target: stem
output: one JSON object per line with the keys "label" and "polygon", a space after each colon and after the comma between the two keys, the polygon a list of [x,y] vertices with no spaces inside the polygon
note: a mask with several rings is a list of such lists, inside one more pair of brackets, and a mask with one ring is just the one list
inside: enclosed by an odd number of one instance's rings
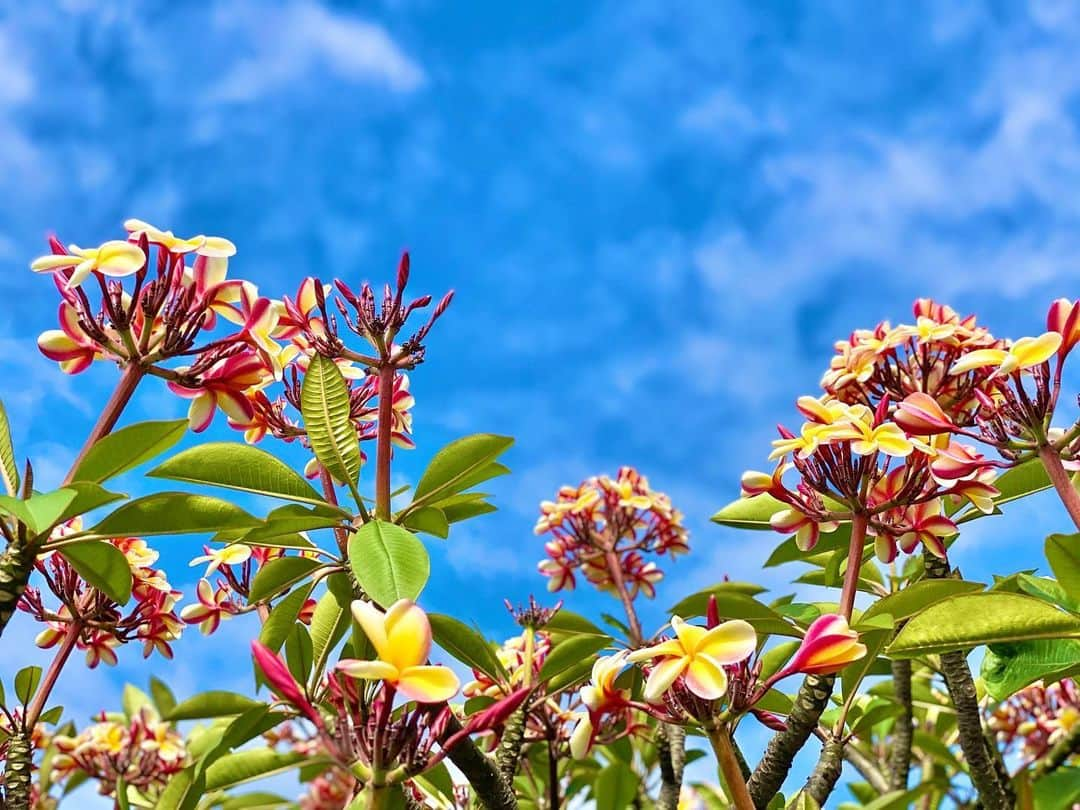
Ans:
{"label": "stem", "polygon": [[354,806],[367,808],[367,810],[383,810],[390,807],[391,790],[387,787],[368,782],[362,790],[360,795],[363,799],[362,803]]}
{"label": "stem", "polygon": [[379,390],[376,457],[376,518],[382,520],[391,520],[391,502],[390,465],[392,449],[392,413],[395,370],[393,366],[386,363],[379,367]]}
{"label": "stem", "polygon": [[137,363],[129,363],[125,368],[117,385],[74,461],[62,484],[70,483],[80,464],[95,443],[112,431],[135,391],[137,386],[147,372]]}
{"label": "stem", "polygon": [[558,767],[558,759],[555,740],[549,738],[547,742],[548,754],[548,767],[549,771],[548,778],[549,806],[549,810],[557,810],[560,806],[560,789]]}
{"label": "stem", "polygon": [[901,714],[894,721],[891,749],[889,763],[889,790],[906,790],[910,771],[913,735],[913,710],[911,684],[912,680],[912,665],[909,659],[891,661],[891,666],[895,700],[901,707]]}
{"label": "stem", "polygon": [[833,688],[834,676],[807,675],[804,680],[795,699],[793,709],[788,717],[785,730],[776,733],[769,742],[765,753],[748,781],[747,786],[754,805],[759,810],[764,810],[780,789],[791,768],[795,756],[803,747],[816,728],[819,720],[827,705]]}
{"label": "stem", "polygon": [[[1015,799],[1008,784],[1002,784],[987,747],[975,686],[964,652],[954,651],[941,654],[941,668],[947,688],[957,713],[957,729],[961,749],[967,762],[972,782],[986,810],[1007,810],[1015,805]],[[924,565],[927,578],[943,579],[948,577],[950,571],[948,562],[929,553],[924,553]]]}
{"label": "stem", "polygon": [[1056,491],[1077,528],[1080,529],[1080,493],[1073,485],[1070,477],[1063,465],[1059,454],[1054,448],[1048,445],[1043,445],[1038,449],[1038,454]]}
{"label": "stem", "polygon": [[81,623],[73,620],[70,624],[66,635],[39,687],[25,717],[24,724],[27,731],[31,732],[42,712],[62,669],[68,660],[75,647],[82,629]]}
{"label": "stem", "polygon": [[680,798],[685,762],[685,730],[680,726],[664,723],[657,727],[656,739],[661,777],[661,788],[657,804],[658,810],[677,810]]}
{"label": "stem", "polygon": [[631,598],[623,580],[621,565],[617,554],[612,547],[605,552],[605,560],[618,596],[623,605],[628,621],[631,637],[631,647],[638,647],[642,645],[644,638],[639,620]]}
{"label": "stem", "polygon": [[9,738],[4,775],[4,807],[8,810],[29,810],[32,792],[33,751],[29,731],[19,728],[14,728]]}
{"label": "stem", "polygon": [[[322,486],[324,499],[329,503],[335,506],[339,505],[332,477],[328,471],[320,465],[320,481]],[[333,531],[338,548],[343,560],[348,560],[347,542],[348,538],[346,529],[340,526],[335,526]]]}
{"label": "stem", "polygon": [[[479,750],[470,738],[465,737],[448,749],[448,756],[451,761],[463,773],[473,790],[477,799],[485,810],[517,810],[517,801],[511,784],[505,780],[493,761]],[[462,731],[462,726],[456,716],[452,714],[446,728],[446,735],[452,736]]]}
{"label": "stem", "polygon": [[23,594],[33,570],[35,555],[24,540],[17,538],[15,542],[9,544],[0,555],[0,637],[15,612],[17,605]]}
{"label": "stem", "polygon": [[852,614],[862,560],[863,547],[865,542],[867,527],[867,519],[865,515],[854,513],[851,524],[851,532],[847,560],[847,566],[844,577],[839,606],[840,612],[846,620],[850,620]]}
{"label": "stem", "polygon": [[754,810],[755,806],[743,778],[741,769],[732,744],[729,729],[725,726],[720,726],[708,730],[708,735],[718,761],[725,788],[735,810]]}
{"label": "stem", "polygon": [[521,752],[524,741],[528,707],[524,705],[507,719],[496,754],[496,760],[499,771],[506,782],[512,783],[517,772]]}
{"label": "stem", "polygon": [[818,806],[823,806],[826,800],[834,789],[842,771],[845,745],[842,740],[830,736],[824,743],[820,758],[802,790],[816,802]]}

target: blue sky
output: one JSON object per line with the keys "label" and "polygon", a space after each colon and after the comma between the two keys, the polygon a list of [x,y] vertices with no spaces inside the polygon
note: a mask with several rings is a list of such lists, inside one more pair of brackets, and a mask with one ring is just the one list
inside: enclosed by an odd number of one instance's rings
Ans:
{"label": "blue sky", "polygon": [[[870,13],[860,4],[663,2],[441,4],[424,0],[375,3],[119,2],[12,3],[0,15],[0,338],[0,395],[14,414],[19,450],[31,456],[43,482],[59,480],[114,378],[109,368],[66,379],[34,350],[35,335],[54,326],[55,290],[26,268],[51,232],[82,245],[116,237],[131,215],[179,232],[228,235],[239,246],[232,273],[255,280],[266,295],[291,294],[302,275],[390,280],[401,248],[411,249],[417,291],[458,290],[454,305],[429,340],[428,362],[413,376],[418,449],[401,460],[398,475],[408,481],[437,447],[461,434],[489,430],[518,438],[508,458],[515,474],[491,486],[502,511],[454,531],[446,546],[435,543],[427,607],[473,619],[495,637],[512,631],[500,600],[522,600],[545,586],[533,570],[542,548],[531,532],[538,501],[587,475],[635,464],[687,514],[695,553],[677,564],[646,616],[655,627],[676,598],[722,577],[755,578],[776,537],[710,527],[706,517],[736,495],[739,472],[762,465],[776,421],[794,422],[793,398],[814,389],[835,341],[853,328],[909,318],[912,299],[930,295],[975,313],[1002,336],[1039,332],[1050,299],[1075,294],[1080,243],[1080,76],[1075,69],[1080,20],[1070,2],[889,4]],[[970,578],[1041,563],[1041,536],[1065,524],[1054,500],[1044,497],[975,528],[956,545],[955,560]],[[247,685],[247,657],[234,653],[251,629],[236,621],[210,642],[182,641],[173,671],[179,691]],[[116,699],[125,678],[144,683],[149,668],[127,649],[120,668],[67,681],[60,698],[82,716]],[[158,541],[173,582],[192,591],[195,540]],[[181,415],[186,406],[160,389],[147,389],[126,419]],[[35,630],[23,622],[5,634],[3,674],[34,657],[22,644]],[[617,605],[579,591],[567,603],[583,613]],[[779,589],[790,572],[769,570],[764,581]],[[214,438],[238,438],[216,425]]]}

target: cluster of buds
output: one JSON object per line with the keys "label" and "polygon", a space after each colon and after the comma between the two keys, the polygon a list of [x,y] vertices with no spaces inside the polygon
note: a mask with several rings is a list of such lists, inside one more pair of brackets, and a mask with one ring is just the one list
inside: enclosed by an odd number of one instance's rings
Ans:
{"label": "cluster of buds", "polygon": [[[170,644],[181,635],[184,624],[174,610],[181,592],[172,589],[162,570],[153,567],[159,555],[142,540],[135,538],[120,538],[109,541],[122,551],[131,569],[132,581],[131,601],[125,606],[119,605],[104,593],[88,584],[62,555],[54,552],[37,558],[35,568],[60,604],[55,608],[47,605],[41,589],[28,587],[18,604],[19,608],[48,626],[37,636],[36,642],[39,647],[48,649],[61,644],[72,635],[77,649],[86,651],[86,664],[92,669],[103,662],[110,665],[117,664],[116,648],[133,640],[143,643],[143,656],[148,657],[155,651],[169,659],[174,655]],[[75,518],[57,529],[60,534],[78,530],[80,518]]]}
{"label": "cluster of buds", "polygon": [[111,720],[102,712],[98,722],[91,725],[75,736],[56,735],[53,741],[59,753],[53,761],[53,769],[66,776],[78,771],[99,782],[101,795],[114,795],[119,783],[151,795],[162,789],[171,777],[187,766],[188,758],[183,738],[167,723],[160,721],[150,709],[143,708],[128,721]]}
{"label": "cluster of buds", "polygon": [[[399,600],[384,613],[370,603],[356,599],[351,612],[375,650],[375,660],[342,659],[328,676],[322,694],[325,717],[290,673],[285,663],[257,641],[252,644],[255,661],[274,693],[314,725],[329,756],[364,782],[371,780],[378,785],[398,784],[442,762],[447,750],[469,735],[499,726],[528,697],[529,689],[520,689],[470,717],[461,729],[448,735],[447,730],[453,715],[447,701],[459,692],[459,679],[449,668],[427,663],[432,644],[430,623],[424,611],[409,600]],[[410,701],[395,710],[398,694]]]}
{"label": "cluster of buds", "polygon": [[523,686],[534,683],[551,649],[550,635],[543,632],[532,633],[527,629],[526,632],[507,639],[496,652],[497,658],[507,673],[507,679],[498,681],[493,680],[491,676],[477,669],[473,670],[474,680],[466,684],[462,690],[465,697],[470,698],[483,696],[497,698],[510,694]]}
{"label": "cluster of buds", "polygon": [[1038,683],[1021,690],[994,709],[989,718],[989,726],[1009,748],[1019,748],[1026,759],[1033,760],[1044,756],[1059,739],[1074,730],[1080,723],[1080,690],[1073,679],[1067,678],[1048,686]]}
{"label": "cluster of buds", "polygon": [[667,495],[652,490],[646,478],[631,467],[621,467],[614,479],[604,475],[589,478],[577,487],[563,486],[554,500],[541,503],[541,515],[535,529],[537,535],[550,534],[544,548],[548,556],[538,566],[539,572],[549,577],[548,588],[552,591],[575,588],[576,571],[580,570],[589,582],[602,589],[624,590],[632,600],[640,592],[651,598],[655,593],[655,585],[664,575],[655,562],[646,560],[645,555],[675,557],[688,551],[687,531],[682,524],[682,514],[672,506]]}
{"label": "cluster of buds", "polygon": [[[206,564],[208,568],[196,587],[196,602],[183,608],[179,616],[187,625],[198,625],[205,636],[217,630],[223,620],[257,609],[257,605],[248,604],[248,598],[252,582],[259,569],[269,561],[285,556],[283,548],[234,543],[218,548],[204,547],[205,554],[191,560],[191,566]],[[315,600],[308,598],[297,617],[306,624],[310,622],[315,606]],[[210,578],[214,573],[218,575],[212,584]]]}

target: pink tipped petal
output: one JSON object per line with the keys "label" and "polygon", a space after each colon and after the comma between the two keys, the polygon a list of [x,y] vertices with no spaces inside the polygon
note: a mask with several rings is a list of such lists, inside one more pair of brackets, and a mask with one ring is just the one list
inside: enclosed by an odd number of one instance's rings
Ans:
{"label": "pink tipped petal", "polygon": [[705,633],[697,649],[698,653],[709,657],[722,664],[735,664],[747,659],[756,650],[757,636],[753,626],[742,620],[730,620],[722,623]]}

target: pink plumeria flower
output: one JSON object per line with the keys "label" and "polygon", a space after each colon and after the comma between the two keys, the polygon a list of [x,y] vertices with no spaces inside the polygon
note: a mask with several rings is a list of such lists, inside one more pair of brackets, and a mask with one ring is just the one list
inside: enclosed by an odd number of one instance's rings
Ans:
{"label": "pink plumeria flower", "polygon": [[230,599],[230,591],[225,585],[221,585],[215,590],[208,579],[201,579],[198,584],[196,590],[197,603],[185,607],[181,612],[180,617],[186,623],[192,625],[198,624],[202,635],[211,635],[220,625],[221,621],[231,617],[233,609],[233,605]]}
{"label": "pink plumeria flower", "polygon": [[868,649],[859,642],[859,634],[849,628],[846,618],[838,614],[824,614],[811,624],[794,656],[781,672],[771,678],[770,683],[794,673],[823,675],[836,673],[851,663],[864,657]]}
{"label": "pink plumeria flower", "polygon": [[230,356],[219,361],[202,377],[202,386],[189,388],[172,381],[168,383],[171,390],[182,397],[192,399],[188,417],[193,432],[202,432],[211,424],[216,409],[220,408],[234,425],[241,426],[249,424],[254,414],[253,407],[245,394],[249,390],[257,390],[270,382],[272,377],[264,361],[255,352]]}
{"label": "pink plumeria flower", "polygon": [[195,252],[202,256],[213,258],[227,258],[236,254],[236,246],[226,238],[201,235],[185,239],[175,236],[172,231],[161,230],[143,220],[129,219],[124,222],[124,227],[129,233],[129,240],[137,243],[141,236],[146,236],[148,242],[159,245],[175,255]]}

